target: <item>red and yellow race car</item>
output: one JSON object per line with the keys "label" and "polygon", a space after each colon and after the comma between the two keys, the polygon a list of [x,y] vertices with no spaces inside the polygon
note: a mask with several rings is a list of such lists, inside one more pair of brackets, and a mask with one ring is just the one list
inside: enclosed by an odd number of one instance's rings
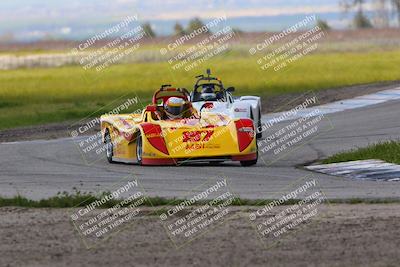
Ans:
{"label": "red and yellow race car", "polygon": [[[148,105],[141,114],[128,114],[106,115],[101,116],[101,129],[107,158],[109,162],[137,163],[141,165],[179,165],[184,163],[201,162],[219,163],[225,161],[240,161],[242,166],[250,166],[257,163],[258,153],[253,120],[245,118],[234,119],[224,115],[206,111],[212,108],[213,103],[206,103],[198,110],[194,109],[189,99],[189,94],[187,90],[182,88],[173,88],[169,85],[163,85],[153,96],[152,104]],[[170,117],[165,103],[169,103],[173,107],[181,102],[185,105],[179,117]]]}

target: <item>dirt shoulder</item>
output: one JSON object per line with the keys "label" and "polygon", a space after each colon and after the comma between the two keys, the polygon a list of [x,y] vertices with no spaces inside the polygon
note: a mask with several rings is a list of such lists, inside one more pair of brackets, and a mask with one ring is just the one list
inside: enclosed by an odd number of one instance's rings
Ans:
{"label": "dirt shoulder", "polygon": [[[74,122],[64,122],[62,123],[55,123],[35,126],[10,129],[0,131],[0,142],[6,142],[21,141],[41,139],[53,139],[67,137],[71,137],[70,132],[68,129]],[[393,82],[359,85],[340,88],[327,89],[314,92],[318,98],[318,105],[351,98],[358,96],[369,94],[393,88],[400,86],[400,81]],[[304,100],[300,97],[305,93],[295,93],[275,96],[266,98],[262,98],[263,113],[275,112],[279,111],[284,106],[286,110],[302,103]],[[87,134],[94,134],[101,129],[95,127]],[[293,101],[293,99],[298,99],[298,101]]]}
{"label": "dirt shoulder", "polygon": [[2,239],[0,246],[0,266],[118,266],[122,265],[135,266],[302,266],[396,266],[400,261],[398,250],[400,243],[400,229],[397,224],[400,219],[400,204],[360,204],[356,205],[337,204],[321,206],[323,217],[299,231],[293,231],[276,245],[268,249],[263,246],[253,227],[249,224],[248,217],[253,207],[234,207],[235,216],[179,249],[174,247],[159,220],[159,216],[141,216],[126,229],[118,233],[108,240],[102,242],[95,248],[88,250],[84,246],[70,222],[68,209],[33,209],[9,207],[0,208],[0,235]]}

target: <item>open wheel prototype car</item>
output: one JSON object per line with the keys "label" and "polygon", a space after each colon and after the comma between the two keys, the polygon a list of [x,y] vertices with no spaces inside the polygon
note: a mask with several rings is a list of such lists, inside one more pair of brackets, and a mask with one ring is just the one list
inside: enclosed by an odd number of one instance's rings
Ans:
{"label": "open wheel prototype car", "polygon": [[261,109],[261,104],[260,97],[256,96],[249,96],[233,97],[232,94],[236,88],[232,87],[225,88],[221,80],[215,77],[211,77],[211,73],[210,69],[207,69],[207,76],[202,75],[196,76],[197,80],[194,86],[194,89],[190,96],[191,101],[194,107],[198,109],[206,102],[213,102],[213,108],[209,110],[211,112],[222,113],[234,118],[248,118],[254,121],[254,125],[257,130],[257,138],[262,138]]}
{"label": "open wheel prototype car", "polygon": [[[153,96],[152,104],[147,106],[141,114],[128,114],[106,115],[101,116],[101,127],[108,162],[138,163],[140,165],[177,165],[192,162],[204,162],[217,163],[225,161],[240,161],[242,166],[248,166],[256,164],[258,157],[257,145],[253,120],[246,118],[231,118],[226,115],[206,112],[207,108],[212,110],[214,102],[206,102],[198,109],[193,108],[192,104],[189,100],[189,92],[185,89],[176,89],[164,84]],[[170,97],[183,99],[185,108],[180,119],[171,119],[165,116],[165,104]]]}

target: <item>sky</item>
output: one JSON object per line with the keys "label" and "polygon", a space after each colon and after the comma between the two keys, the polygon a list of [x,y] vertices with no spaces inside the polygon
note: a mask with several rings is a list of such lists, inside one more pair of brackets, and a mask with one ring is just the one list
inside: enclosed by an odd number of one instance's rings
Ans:
{"label": "sky", "polygon": [[[165,35],[171,33],[173,25],[177,21],[183,23],[194,17],[199,17],[206,20],[225,14],[234,26],[249,31],[272,30],[279,30],[291,23],[294,19],[301,18],[308,14],[316,14],[320,17],[327,19],[333,27],[345,27],[345,21],[339,5],[339,0],[206,0],[189,1],[185,0],[56,0],[0,0],[0,35],[11,34],[17,39],[23,39],[27,40],[44,38],[49,35],[61,38],[83,38],[121,21],[127,16],[138,15],[140,22],[149,21],[153,26],[158,34]],[[365,9],[370,10],[370,4],[366,3]]]}

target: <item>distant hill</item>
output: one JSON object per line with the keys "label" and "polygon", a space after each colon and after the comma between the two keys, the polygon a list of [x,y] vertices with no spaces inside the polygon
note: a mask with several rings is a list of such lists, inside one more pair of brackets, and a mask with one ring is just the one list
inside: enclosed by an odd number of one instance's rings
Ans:
{"label": "distant hill", "polygon": [[[12,36],[13,41],[28,42],[40,40],[82,40],[87,39],[110,28],[118,23],[118,19],[114,18],[110,21],[77,19],[72,21],[62,20],[53,21],[39,20],[24,23],[20,22],[15,24],[0,25],[0,40],[5,39],[9,41]],[[295,15],[284,15],[252,17],[235,17],[227,19],[226,25],[248,32],[279,31],[290,26],[312,14],[297,14]],[[172,34],[175,23],[178,22],[184,26],[188,24],[189,19],[173,20],[162,20],[158,19],[149,21],[158,36],[166,36]],[[326,13],[316,14],[317,17],[327,21],[332,28],[339,29],[347,28],[349,24],[348,20],[339,12]],[[129,25],[128,30],[144,22],[139,21]],[[371,12],[365,12],[368,16],[372,17]],[[212,19],[202,20],[206,23]],[[347,18],[351,18],[351,14],[348,14]]]}

